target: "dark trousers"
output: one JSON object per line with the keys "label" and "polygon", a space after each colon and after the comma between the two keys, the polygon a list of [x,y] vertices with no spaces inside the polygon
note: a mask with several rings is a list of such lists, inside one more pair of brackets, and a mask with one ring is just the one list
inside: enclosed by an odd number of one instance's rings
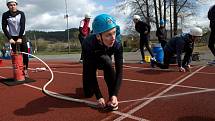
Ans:
{"label": "dark trousers", "polygon": [[166,44],[168,42],[164,40],[159,40],[159,42],[161,45],[161,46],[163,49],[163,51]]}
{"label": "dark trousers", "polygon": [[212,29],[211,27],[211,32],[208,44],[208,46],[214,56],[215,56],[215,46],[214,48],[215,40],[215,27],[213,27]]}
{"label": "dark trousers", "polygon": [[164,51],[164,63],[163,64],[155,61],[156,66],[157,66],[162,69],[168,69],[169,67],[170,62],[171,58],[172,57],[175,55],[167,51]]}
{"label": "dark trousers", "polygon": [[[82,42],[83,42],[85,38],[80,34],[78,36],[80,44],[81,44],[81,48],[82,48]],[[80,60],[83,60],[83,54],[81,49],[81,54]]]}
{"label": "dark trousers", "polygon": [[[11,44],[12,50],[14,52],[15,52],[19,51],[28,53],[28,49],[26,41],[26,39],[27,38],[23,37],[22,42],[21,44]],[[28,55],[24,54],[23,55],[23,59],[24,69],[28,69],[28,65],[29,61]],[[18,37],[11,37],[15,40],[13,41],[17,41]]]}
{"label": "dark trousers", "polygon": [[[155,63],[154,61],[155,65],[162,69],[168,69],[171,61],[172,58],[173,60],[174,53],[172,53],[166,50],[164,50],[164,63],[160,63],[155,61]],[[192,52],[191,51],[186,53],[185,54],[184,59],[182,61],[182,67],[187,67],[189,63],[188,63],[191,56],[192,56]]]}
{"label": "dark trousers", "polygon": [[83,60],[83,84],[84,92],[86,97],[92,97],[94,93],[97,99],[98,99],[103,97],[100,90],[97,79],[96,75],[97,69],[103,70],[104,74],[104,79],[107,85],[108,89],[109,97],[113,96],[113,95],[117,96],[118,94],[119,88],[120,86],[116,84],[120,84],[122,83],[117,83],[115,77],[116,76],[114,68],[112,66],[112,60],[110,56],[106,55],[102,55],[98,57],[97,57],[94,59],[89,59]]}
{"label": "dark trousers", "polygon": [[2,57],[5,58],[6,50],[1,50],[2,54]]}
{"label": "dark trousers", "polygon": [[149,46],[149,41],[147,37],[143,37],[145,38],[141,38],[140,41],[140,48],[142,59],[143,60],[145,60],[144,47],[146,47],[146,48],[149,52],[152,58],[153,56],[154,58],[154,55],[150,47]]}

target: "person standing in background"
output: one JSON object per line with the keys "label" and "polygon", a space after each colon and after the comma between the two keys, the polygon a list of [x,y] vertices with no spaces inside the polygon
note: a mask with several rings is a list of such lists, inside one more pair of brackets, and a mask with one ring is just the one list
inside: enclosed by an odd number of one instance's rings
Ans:
{"label": "person standing in background", "polygon": [[[5,35],[9,41],[11,45],[13,53],[17,51],[17,46],[20,48],[18,48],[21,52],[25,52],[28,53],[27,45],[26,41],[25,32],[25,24],[26,20],[24,12],[21,11],[17,9],[17,4],[18,6],[17,0],[7,0],[6,3],[7,6],[9,10],[7,12],[3,13],[2,18],[2,29]],[[28,77],[28,73],[27,72],[29,60],[28,55],[24,54],[23,55],[23,59],[24,71],[25,77]]]}
{"label": "person standing in background", "polygon": [[[84,19],[80,21],[79,29],[79,33],[78,37],[81,45],[82,47],[82,43],[85,38],[90,34],[90,26],[89,28],[90,22],[90,18],[91,18],[89,14],[85,14],[85,18]],[[83,56],[81,51],[81,56],[79,61],[81,64],[83,60]]]}
{"label": "person standing in background", "polygon": [[144,47],[146,47],[150,54],[153,60],[154,58],[155,60],[154,55],[149,45],[150,31],[150,25],[149,25],[145,22],[141,21],[140,16],[138,15],[134,15],[133,20],[135,24],[135,28],[138,33],[140,33],[140,41],[139,45],[142,58],[142,60],[140,60],[140,64],[143,64],[145,61]]}
{"label": "person standing in background", "polygon": [[161,45],[161,46],[164,50],[164,48],[167,42],[166,40],[167,38],[167,29],[166,31],[164,20],[161,20],[160,22],[160,26],[156,32],[156,36],[158,37],[158,40]]}

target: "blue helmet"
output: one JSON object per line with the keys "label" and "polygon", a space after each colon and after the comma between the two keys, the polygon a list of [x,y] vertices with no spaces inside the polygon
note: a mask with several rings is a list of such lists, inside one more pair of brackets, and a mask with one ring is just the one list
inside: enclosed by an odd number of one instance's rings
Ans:
{"label": "blue helmet", "polygon": [[164,25],[165,23],[165,22],[162,18],[160,21],[160,25]]}
{"label": "blue helmet", "polygon": [[97,16],[96,16],[92,24],[92,26],[93,34],[97,34],[102,33],[111,29],[117,26],[116,24],[116,20],[111,16],[107,14],[101,14]]}

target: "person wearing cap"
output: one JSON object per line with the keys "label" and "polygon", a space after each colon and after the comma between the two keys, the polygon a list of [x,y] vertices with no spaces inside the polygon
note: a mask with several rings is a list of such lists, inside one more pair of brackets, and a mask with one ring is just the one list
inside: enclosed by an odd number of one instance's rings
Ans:
{"label": "person wearing cap", "polygon": [[152,58],[154,59],[154,55],[149,45],[150,28],[150,24],[149,26],[146,22],[141,21],[140,16],[138,15],[134,15],[133,18],[133,20],[135,24],[135,28],[138,33],[140,33],[140,44],[139,42],[140,46],[139,45],[141,54],[142,58],[142,61],[141,59],[140,64],[143,64],[145,61],[144,46],[146,47],[146,48],[149,52]]}
{"label": "person wearing cap", "polygon": [[160,27],[157,29],[156,34],[157,38],[158,36],[158,40],[161,45],[161,46],[164,50],[164,48],[167,42],[166,40],[167,38],[167,30],[166,30],[164,21],[163,18],[160,22]]}
{"label": "person wearing cap", "polygon": [[[7,12],[3,13],[2,18],[2,29],[5,35],[9,41],[11,45],[13,53],[17,51],[16,44],[19,45],[20,49],[19,50],[23,52],[28,52],[25,35],[25,22],[26,20],[24,12],[21,11],[17,9],[17,4],[18,6],[17,0],[7,0],[6,3],[7,6],[9,10]],[[27,73],[29,58],[28,60],[28,55],[24,54],[23,53],[23,58],[24,72],[26,77],[28,77],[28,73]]]}
{"label": "person wearing cap", "polygon": [[[195,28],[191,28],[189,33],[183,34],[182,35],[178,35],[168,41],[164,49],[164,63],[159,63],[154,60],[151,60],[151,65],[152,67],[157,66],[161,68],[162,69],[168,69],[169,67],[170,60],[173,55],[176,54],[177,56],[178,70],[181,72],[185,72],[190,70],[190,66],[192,55],[192,54],[194,47],[194,42],[195,42],[200,39],[200,38],[202,35],[202,29],[197,27],[193,27]],[[182,61],[182,53],[184,53],[184,57]]]}
{"label": "person wearing cap", "polygon": [[[107,14],[101,14],[97,16],[96,16],[92,24],[92,29],[93,33],[89,35],[86,39],[85,38],[82,45],[83,57],[83,86],[85,97],[89,98],[93,96],[95,94],[98,103],[98,107],[103,108],[109,107],[112,110],[117,110],[118,108],[118,98],[117,98],[120,87],[121,86],[122,76],[123,70],[122,72],[123,64],[123,50],[122,45],[118,39],[120,34],[118,29],[120,27],[116,24],[116,20],[111,16]],[[104,77],[105,83],[106,81],[109,97],[107,102],[106,102],[100,90],[97,79],[97,73],[96,75],[98,69],[103,71]],[[112,66],[112,61],[111,56],[114,55],[115,67],[114,69]]]}
{"label": "person wearing cap", "polygon": [[[90,18],[91,18],[89,14],[85,14],[85,18],[84,19],[80,21],[79,29],[79,33],[78,36],[81,46],[83,41],[90,33],[90,26],[89,28],[90,22]],[[81,52],[81,56],[79,62],[82,63],[83,59],[82,54]]]}
{"label": "person wearing cap", "polygon": [[[215,58],[215,44],[214,46],[215,42],[215,5],[214,5],[209,9],[208,14],[208,18],[210,21],[210,25],[211,31],[209,39],[208,46]],[[208,63],[210,64],[215,64],[215,60],[214,60],[210,62]]]}

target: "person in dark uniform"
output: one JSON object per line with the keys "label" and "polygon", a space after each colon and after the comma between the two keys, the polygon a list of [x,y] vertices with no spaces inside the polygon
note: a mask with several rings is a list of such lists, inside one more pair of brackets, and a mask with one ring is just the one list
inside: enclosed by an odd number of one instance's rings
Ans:
{"label": "person in dark uniform", "polygon": [[[79,33],[78,36],[81,46],[83,41],[90,33],[90,26],[89,28],[90,22],[90,15],[89,14],[85,14],[85,18],[84,19],[80,21],[79,29]],[[82,54],[81,52],[81,57],[79,61],[81,64],[83,60]]]}
{"label": "person in dark uniform", "polygon": [[[215,44],[214,46],[215,42],[215,5],[214,5],[209,9],[208,14],[208,19],[210,20],[210,24],[211,32],[208,44],[208,46],[215,58]],[[211,61],[213,62],[208,62],[211,64],[215,64],[215,60]]]}
{"label": "person in dark uniform", "polygon": [[1,50],[2,56],[2,58],[5,58],[6,50],[7,49],[3,46]]}
{"label": "person in dark uniform", "polygon": [[135,24],[135,28],[138,33],[140,33],[140,44],[139,42],[140,46],[139,45],[141,54],[142,58],[142,61],[141,59],[140,64],[143,64],[145,61],[144,47],[146,47],[150,54],[153,59],[154,59],[154,55],[149,45],[150,29],[150,25],[149,25],[145,22],[141,21],[140,16],[138,15],[134,15],[133,20]]}
{"label": "person in dark uniform", "polygon": [[[18,49],[23,52],[28,52],[27,47],[25,35],[25,23],[26,19],[25,18],[25,14],[21,11],[17,9],[17,6],[18,4],[16,0],[7,0],[7,2],[6,3],[9,10],[7,12],[3,13],[2,18],[2,29],[5,35],[9,41],[11,45],[13,53],[14,52],[16,52],[17,46],[16,48],[17,44],[20,48]],[[28,77],[28,73],[27,73],[29,58],[28,60],[28,55],[23,54],[23,58],[24,72],[26,77]]]}
{"label": "person in dark uniform", "polygon": [[[102,14],[95,17],[95,18],[92,24],[93,33],[86,38],[83,42],[82,46],[83,54],[83,87],[85,96],[89,98],[93,96],[95,94],[98,103],[98,107],[103,108],[108,107],[112,109],[110,110],[117,110],[118,108],[118,100],[117,98],[119,90],[121,85],[123,69],[122,64],[123,66],[123,49],[121,43],[116,39],[119,39],[120,33],[117,33],[117,32],[119,28],[114,18],[111,16],[107,14]],[[108,87],[109,99],[106,103],[103,97],[98,84],[96,75],[97,69],[102,70],[103,70],[104,74],[104,79]],[[115,70],[112,66],[112,61],[111,56],[114,55],[115,65]]]}
{"label": "person in dark uniform", "polygon": [[[202,29],[197,27],[195,27],[189,30],[191,31],[188,33],[176,36],[170,40],[169,40],[164,49],[164,63],[159,63],[154,60],[151,60],[151,66],[154,67],[155,65],[161,68],[162,69],[168,69],[169,67],[170,60],[173,55],[176,54],[177,56],[178,70],[181,72],[185,72],[190,70],[190,65],[193,51],[194,47],[194,42],[198,40],[199,40],[202,35]],[[184,53],[184,57],[182,61],[181,57],[183,52]]]}
{"label": "person in dark uniform", "polygon": [[167,40],[167,29],[166,31],[164,20],[161,20],[160,22],[160,26],[156,32],[156,36],[158,37],[158,40],[161,45],[161,46],[164,50],[164,48],[167,42],[166,38]]}

